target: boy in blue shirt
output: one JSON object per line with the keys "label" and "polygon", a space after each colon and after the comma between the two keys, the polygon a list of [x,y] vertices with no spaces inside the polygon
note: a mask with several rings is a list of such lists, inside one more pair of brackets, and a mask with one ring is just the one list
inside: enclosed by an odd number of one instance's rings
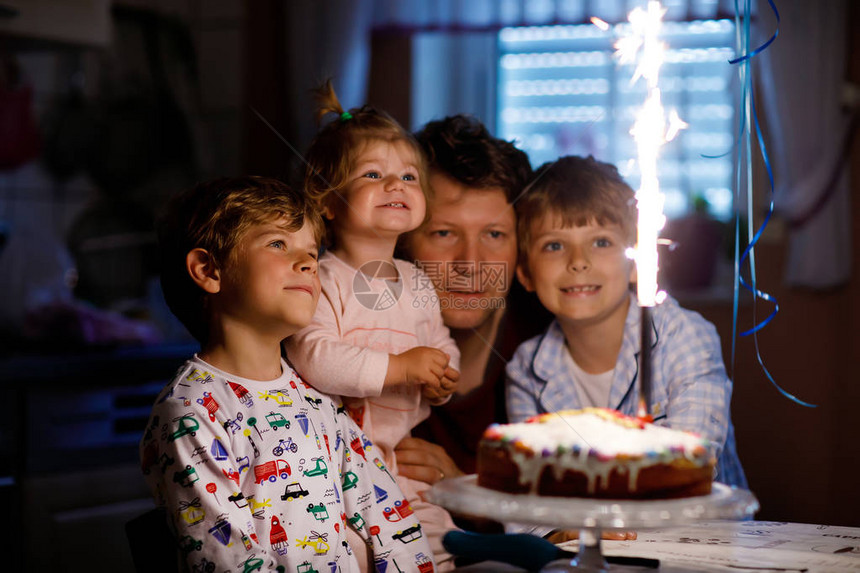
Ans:
{"label": "boy in blue shirt", "polygon": [[[317,258],[323,226],[321,216],[304,196],[277,180],[258,177],[223,178],[199,185],[172,200],[158,233],[162,259],[162,287],[169,307],[201,343],[201,351],[188,360],[158,397],[140,446],[142,469],[159,506],[165,507],[177,539],[182,571],[365,571],[372,568],[411,571],[433,570],[432,553],[411,508],[375,449],[339,403],[305,383],[281,355],[281,341],[311,323],[320,293]],[[369,550],[349,545],[346,529],[353,530]],[[374,564],[360,563],[356,555],[371,554]]]}
{"label": "boy in blue shirt", "polygon": [[[640,313],[636,296],[629,288],[636,278],[635,264],[624,252],[635,243],[637,215],[634,194],[613,166],[588,158],[568,156],[540,167],[525,195],[516,202],[520,248],[517,276],[527,290],[536,292],[542,304],[556,316],[546,332],[521,344],[507,367],[506,405],[511,422],[520,422],[536,414],[591,406],[612,408],[635,417],[638,403],[637,375],[640,346]],[[698,433],[713,443],[717,464],[715,480],[745,489],[747,483],[736,452],[730,409],[732,383],[726,375],[716,328],[697,313],[682,308],[669,296],[651,311],[653,369],[650,412],[657,424]]]}

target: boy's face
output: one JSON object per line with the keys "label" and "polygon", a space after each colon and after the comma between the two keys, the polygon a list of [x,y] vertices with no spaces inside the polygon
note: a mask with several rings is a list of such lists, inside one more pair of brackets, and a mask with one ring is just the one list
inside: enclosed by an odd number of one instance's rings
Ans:
{"label": "boy's face", "polygon": [[219,313],[227,320],[257,334],[272,335],[280,340],[292,334],[310,323],[315,311],[320,291],[320,285],[317,270],[318,242],[311,226],[306,223],[300,230],[293,232],[286,230],[284,220],[272,221],[251,226],[238,242],[221,274],[220,287],[215,304]]}
{"label": "boy's face", "polygon": [[626,235],[619,225],[611,224],[601,225],[593,221],[583,226],[564,227],[559,216],[550,213],[531,224],[531,240],[525,246],[527,264],[518,268],[518,276],[528,290],[536,292],[542,304],[558,318],[562,325],[592,325],[615,319],[623,322],[626,318],[630,282],[635,280],[635,264],[624,254],[627,247]]}
{"label": "boy's face", "polygon": [[434,173],[429,176],[434,198],[430,207],[430,220],[408,237],[408,248],[412,257],[422,262],[424,270],[433,282],[440,300],[444,322],[450,329],[477,328],[486,322],[496,308],[503,304],[513,278],[517,255],[516,222],[513,208],[500,188],[478,189],[468,187],[443,174]]}
{"label": "boy's face", "polygon": [[425,198],[419,181],[418,158],[407,143],[372,140],[364,145],[348,178],[348,182],[342,192],[343,198],[332,197],[330,214],[334,219],[336,227],[340,236],[394,237],[417,228],[423,221],[426,209]]}

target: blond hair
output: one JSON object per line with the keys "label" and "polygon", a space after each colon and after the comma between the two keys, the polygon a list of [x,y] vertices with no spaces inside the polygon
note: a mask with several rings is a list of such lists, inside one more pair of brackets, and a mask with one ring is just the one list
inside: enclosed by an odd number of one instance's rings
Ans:
{"label": "blond hair", "polygon": [[304,181],[305,190],[321,211],[330,210],[340,191],[345,188],[350,174],[364,145],[372,141],[403,142],[414,152],[417,164],[419,184],[427,200],[431,197],[427,179],[426,162],[421,148],[411,133],[385,112],[366,105],[348,110],[344,110],[329,80],[313,91],[317,107],[314,118],[321,125],[326,117],[334,113],[337,117],[323,125],[311,143],[305,156],[307,163]]}

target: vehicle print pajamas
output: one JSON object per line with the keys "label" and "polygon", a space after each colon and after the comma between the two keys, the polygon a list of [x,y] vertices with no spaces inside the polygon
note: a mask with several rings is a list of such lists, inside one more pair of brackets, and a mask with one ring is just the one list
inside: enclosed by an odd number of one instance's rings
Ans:
{"label": "vehicle print pajamas", "polygon": [[158,505],[166,507],[179,543],[179,553],[188,570],[209,570],[214,563],[218,571],[279,570],[303,572],[351,572],[361,570],[345,530],[352,529],[367,544],[377,570],[434,572],[431,551],[417,518],[376,450],[337,401],[309,386],[282,360],[282,377],[266,382],[239,378],[217,370],[194,355],[158,396],[140,447],[142,469]]}

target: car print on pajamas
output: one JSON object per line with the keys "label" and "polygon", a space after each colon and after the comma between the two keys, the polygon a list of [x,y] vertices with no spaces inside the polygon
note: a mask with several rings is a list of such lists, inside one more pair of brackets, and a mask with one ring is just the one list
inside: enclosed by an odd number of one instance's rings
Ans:
{"label": "car print on pajamas", "polygon": [[267,480],[273,483],[277,481],[278,475],[282,479],[288,478],[292,472],[290,466],[286,461],[281,459],[277,459],[258,465],[254,467],[255,483],[260,484]]}
{"label": "car print on pajamas", "polygon": [[352,517],[349,517],[348,520],[349,523],[354,526],[357,531],[361,531],[365,525],[365,521],[359,513],[355,512]]}
{"label": "car print on pajamas", "polygon": [[407,544],[421,538],[422,536],[421,527],[420,523],[413,526],[402,531],[399,531],[392,536],[392,539],[401,541],[402,543]]}
{"label": "car print on pajamas", "polygon": [[347,491],[357,486],[358,482],[358,476],[354,472],[347,470],[349,471],[344,472],[342,480],[342,487],[343,491]]}
{"label": "car print on pajamas", "polygon": [[290,422],[281,414],[277,412],[271,412],[268,414],[266,414],[266,420],[271,428],[276,431],[281,427],[288,429],[290,428]]}
{"label": "car print on pajamas", "polygon": [[297,566],[296,573],[319,573],[319,571],[314,568],[310,562],[306,561]]}
{"label": "car print on pajamas", "polygon": [[200,551],[202,548],[202,541],[194,538],[188,535],[184,535],[180,540],[178,545],[179,545],[180,552],[185,556],[193,551]]}
{"label": "car print on pajamas", "polygon": [[414,513],[408,500],[404,499],[400,501],[395,501],[394,508],[390,507],[385,507],[383,510],[383,514],[386,519],[391,522],[396,522]]}
{"label": "car print on pajamas", "polygon": [[194,417],[193,413],[188,413],[173,419],[173,421],[177,423],[177,428],[170,436],[168,441],[172,442],[186,435],[196,436],[196,432],[199,428],[199,422]]}
{"label": "car print on pajamas", "polygon": [[199,477],[195,469],[188,464],[185,468],[174,473],[173,480],[175,483],[179,483],[183,487],[192,487],[192,484],[199,480]]}
{"label": "car print on pajamas", "polygon": [[306,490],[301,486],[299,482],[294,482],[285,486],[285,490],[283,495],[281,495],[281,500],[285,501],[295,499],[299,499],[309,494],[308,490]]}
{"label": "car print on pajamas", "polygon": [[312,515],[317,520],[323,522],[330,518],[326,508],[323,503],[314,504],[312,503],[308,505],[308,506],[306,511]]}
{"label": "car print on pajamas", "polygon": [[219,405],[211,395],[211,392],[203,392],[203,398],[196,400],[198,404],[203,405],[207,410],[210,421],[215,422],[215,413],[219,410]]}

